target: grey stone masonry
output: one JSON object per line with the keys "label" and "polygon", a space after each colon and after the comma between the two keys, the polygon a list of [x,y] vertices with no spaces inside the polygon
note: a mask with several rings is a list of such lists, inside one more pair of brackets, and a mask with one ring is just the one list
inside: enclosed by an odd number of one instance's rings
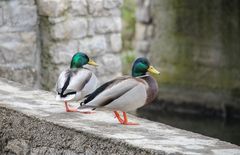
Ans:
{"label": "grey stone masonry", "polygon": [[[47,89],[52,89],[60,72],[64,69],[68,68],[73,54],[79,51],[87,53],[91,58],[95,59],[99,65],[98,69],[92,68],[98,75],[101,81],[108,80],[116,76],[121,74],[121,65],[119,53],[122,47],[121,34],[121,15],[120,10],[123,0],[0,0],[0,76],[26,84],[30,86],[41,87]],[[107,56],[112,61],[105,61]]]}
{"label": "grey stone masonry", "polygon": [[149,57],[150,45],[151,42],[153,38],[154,32],[154,28],[152,20],[151,7],[152,3],[153,4],[151,0],[138,0],[136,1],[137,6],[136,15],[136,23],[135,44],[135,49],[139,56],[142,56]]}
{"label": "grey stone masonry", "polygon": [[[94,59],[99,65],[97,69],[91,67],[100,79],[100,81],[105,81],[121,74],[121,65],[119,53],[122,47],[121,36],[121,31],[122,27],[121,25],[120,8],[122,4],[122,0],[49,0],[37,0],[40,18],[40,31],[43,38],[41,59],[42,69],[41,71],[42,77],[41,83],[44,88],[48,89],[52,89],[59,74],[62,70],[69,67],[72,55],[78,51],[84,52]],[[107,57],[112,61],[104,61]]]}
{"label": "grey stone masonry", "polygon": [[8,78],[12,80],[18,81],[30,86],[37,87],[39,86],[39,58],[40,54],[38,28],[38,21],[37,8],[34,0],[20,0],[22,1],[14,0],[1,0],[0,3],[0,76]]}
{"label": "grey stone masonry", "polygon": [[[136,155],[152,154],[167,155],[222,155],[240,155],[240,147],[232,144],[198,134],[178,129],[159,123],[152,122],[147,120],[138,118],[130,115],[129,120],[140,123],[138,126],[125,126],[118,123],[112,112],[108,111],[96,110],[95,114],[65,113],[64,104],[60,102],[56,102],[54,94],[45,91],[37,90],[33,90],[13,82],[8,81],[4,79],[0,79],[0,139],[0,154],[4,155],[34,154],[40,155],[47,154],[62,154],[67,155],[86,154],[91,155],[95,154]],[[79,105],[76,102],[75,106]]]}

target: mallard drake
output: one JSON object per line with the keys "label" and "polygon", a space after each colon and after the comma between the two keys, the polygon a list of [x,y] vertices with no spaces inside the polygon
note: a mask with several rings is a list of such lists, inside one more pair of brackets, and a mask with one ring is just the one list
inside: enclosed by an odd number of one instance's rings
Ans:
{"label": "mallard drake", "polygon": [[[155,79],[146,73],[149,72],[156,74],[161,74],[154,67],[150,65],[149,61],[145,58],[139,58],[134,61],[132,68],[132,76],[122,76],[105,83],[96,89],[93,93],[89,94],[87,98],[80,104],[79,111],[83,110],[86,108],[91,108],[93,109],[103,107],[112,110],[120,123],[126,125],[137,125],[137,123],[128,122],[126,111],[131,111],[141,107],[152,102],[156,97],[158,93],[158,85]],[[123,112],[123,119],[119,116],[118,110]]]}
{"label": "mallard drake", "polygon": [[95,66],[97,66],[97,64],[85,54],[80,52],[77,52],[72,58],[70,68],[63,71],[59,76],[58,80],[56,84],[56,89],[57,93],[56,100],[59,101],[63,101],[65,102],[66,112],[74,112],[78,110],[69,108],[67,102],[70,101],[78,101],[82,99],[87,95],[91,93],[97,88],[98,84],[98,80],[94,73],[88,69],[83,67],[83,66],[87,64]]}

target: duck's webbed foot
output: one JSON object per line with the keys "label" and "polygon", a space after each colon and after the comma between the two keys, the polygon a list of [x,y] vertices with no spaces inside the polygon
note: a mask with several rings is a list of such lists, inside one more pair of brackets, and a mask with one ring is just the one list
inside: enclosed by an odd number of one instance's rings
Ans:
{"label": "duck's webbed foot", "polygon": [[123,118],[124,116],[123,120],[120,116],[120,114],[116,111],[114,111],[116,117],[120,123],[120,124],[127,125],[140,125],[138,123],[130,122],[128,122],[128,120],[126,112],[123,112]]}

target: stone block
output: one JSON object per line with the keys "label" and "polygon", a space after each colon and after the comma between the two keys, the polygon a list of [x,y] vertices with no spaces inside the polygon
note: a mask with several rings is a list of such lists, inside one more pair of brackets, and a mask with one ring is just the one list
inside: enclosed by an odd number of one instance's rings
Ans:
{"label": "stone block", "polygon": [[25,66],[20,64],[16,64],[14,65],[0,65],[0,76],[7,79],[21,83],[25,85],[33,87],[34,86],[37,84],[37,70],[31,66]]}
{"label": "stone block", "polygon": [[146,24],[138,22],[137,24],[136,22],[136,31],[135,36],[136,40],[145,40],[152,39],[153,35],[153,25],[149,24]]}
{"label": "stone block", "polygon": [[30,27],[38,25],[37,24],[37,20],[38,18],[37,14],[37,10],[36,6],[25,6],[22,5],[18,6],[9,6],[11,7],[10,10],[11,11],[10,13],[11,27]]}
{"label": "stone block", "polygon": [[1,9],[0,10],[2,10],[1,13],[3,24],[2,28],[1,26],[0,29],[0,30],[7,26],[10,27],[11,25],[11,7],[7,7],[9,6],[7,4],[9,3],[5,3],[1,2],[3,3],[0,2],[0,7]]}
{"label": "stone block", "polygon": [[17,3],[21,5],[36,5],[35,0],[19,0],[21,1],[15,0],[16,1],[11,1]]}
{"label": "stone block", "polygon": [[147,26],[146,35],[145,33],[146,39],[152,39],[154,35],[154,26],[151,24]]}
{"label": "stone block", "polygon": [[98,63],[100,63],[100,64],[97,70],[97,74],[100,76],[113,75],[111,74],[121,73],[122,68],[121,67],[121,60],[119,56],[115,54],[112,54],[108,53],[110,54],[106,54],[103,56],[98,58]]}
{"label": "stone block", "polygon": [[65,22],[66,21],[68,17],[66,16],[62,16],[58,17],[48,17],[48,21],[52,24],[57,24],[58,23]]}
{"label": "stone block", "polygon": [[24,5],[28,5],[28,6],[32,5],[36,5],[35,0],[1,0],[0,3],[2,2],[8,5],[15,6]]}
{"label": "stone block", "polygon": [[64,22],[58,23],[52,26],[50,32],[51,30],[51,34],[52,38],[56,40],[61,39],[79,39],[85,37],[87,35],[87,31],[88,25],[87,20],[84,18],[71,18]]}
{"label": "stone block", "polygon": [[44,16],[57,17],[63,15],[64,11],[68,8],[68,4],[69,6],[68,0],[37,0],[38,7],[39,13],[40,15]]}
{"label": "stone block", "polygon": [[88,18],[88,36],[93,36],[95,33],[95,22],[93,18]]}
{"label": "stone block", "polygon": [[34,61],[35,55],[37,51],[37,36],[35,32],[23,32],[21,33],[1,33],[0,38],[0,43],[1,41],[0,48],[0,54],[1,56],[0,63],[4,64],[7,63],[17,63],[21,64],[22,63],[27,64],[25,63],[31,64],[35,63]]}
{"label": "stone block", "polygon": [[103,7],[103,0],[88,0],[89,8],[89,13],[93,15],[94,16],[99,16],[103,15],[104,8]]}
{"label": "stone block", "polygon": [[107,42],[105,37],[103,36],[95,36],[91,38],[82,39],[84,40],[79,41],[79,50],[83,52],[88,54],[90,56],[96,56],[101,55],[105,53],[106,53],[107,46]]}
{"label": "stone block", "polygon": [[122,46],[122,41],[121,34],[119,33],[117,34],[112,34],[110,37],[110,41],[111,51],[114,52],[119,52],[121,50]]}
{"label": "stone block", "polygon": [[3,17],[3,10],[1,6],[0,9],[0,26],[2,26],[4,22]]}
{"label": "stone block", "polygon": [[136,44],[136,51],[141,52],[139,53],[144,53],[144,54],[149,52],[150,44],[149,42],[144,40],[145,41],[138,41]]}
{"label": "stone block", "polygon": [[138,3],[137,12],[136,10],[136,15],[137,21],[145,23],[149,23],[151,19],[150,10],[150,8],[151,0],[145,0],[143,1],[139,1]]}
{"label": "stone block", "polygon": [[98,33],[102,34],[112,32],[120,32],[122,28],[121,18],[119,17],[113,17],[109,18],[105,17],[101,17],[103,18],[96,18],[95,21],[95,32]]}
{"label": "stone block", "polygon": [[104,8],[104,1],[102,0],[88,0],[89,8],[89,12],[92,16],[96,17],[109,16],[120,16],[121,14],[119,9],[117,8],[108,9]]}
{"label": "stone block", "polygon": [[135,39],[138,40],[144,40],[145,38],[145,34],[147,27],[147,25],[139,22],[137,23],[136,24],[136,28]]}
{"label": "stone block", "polygon": [[71,58],[75,53],[79,51],[78,46],[78,42],[74,40],[71,40],[67,42],[59,42],[55,44],[54,44],[50,47],[49,52],[51,55],[53,63],[58,64],[65,64],[69,65],[71,60]]}
{"label": "stone block", "polygon": [[115,8],[119,8],[123,3],[123,0],[104,0],[103,6],[105,7],[103,8],[110,9]]}
{"label": "stone block", "polygon": [[2,21],[0,28],[0,32],[6,33],[7,32],[14,32],[31,31],[37,24],[37,13],[36,6],[26,5],[20,5],[17,3],[10,4],[12,3],[10,2],[14,2],[16,1],[11,1],[7,3],[4,1],[6,3],[0,3],[0,19],[1,17],[0,21]]}
{"label": "stone block", "polygon": [[87,1],[85,0],[70,0],[70,5],[71,9],[70,10],[71,14],[73,14],[75,16],[81,15],[79,16],[87,15],[88,13],[87,6],[88,8],[87,3]]}

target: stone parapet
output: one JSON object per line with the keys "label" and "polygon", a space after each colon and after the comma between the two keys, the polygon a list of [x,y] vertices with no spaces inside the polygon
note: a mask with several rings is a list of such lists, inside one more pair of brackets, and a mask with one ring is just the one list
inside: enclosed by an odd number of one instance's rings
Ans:
{"label": "stone parapet", "polygon": [[[69,155],[84,154],[90,155],[95,154],[121,154],[131,155],[136,154],[141,155],[145,154],[174,155],[204,155],[208,154],[215,155],[236,155],[240,154],[240,147],[232,144],[198,134],[174,128],[170,126],[161,123],[157,123],[135,117],[130,115],[129,120],[140,123],[138,126],[128,126],[120,125],[114,116],[112,112],[108,111],[97,110],[95,114],[65,113],[64,104],[60,102],[56,102],[54,94],[49,92],[38,90],[33,90],[16,83],[8,81],[4,79],[0,79],[0,139],[0,154],[4,155],[13,154],[67,154]],[[79,104],[75,102],[75,107]]]}

